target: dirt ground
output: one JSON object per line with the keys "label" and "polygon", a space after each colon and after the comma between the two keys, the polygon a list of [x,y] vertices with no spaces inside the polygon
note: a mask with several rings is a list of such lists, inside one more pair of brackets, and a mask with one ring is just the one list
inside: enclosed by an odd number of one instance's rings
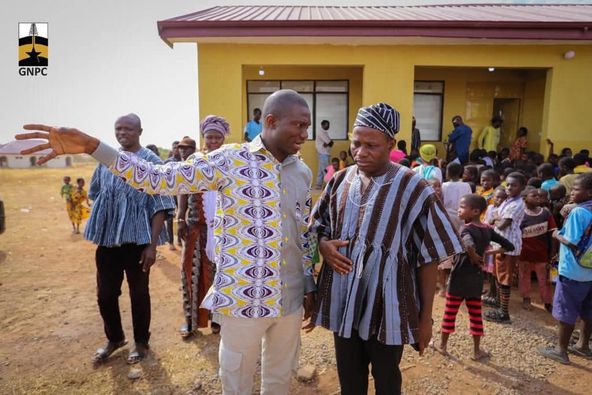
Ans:
{"label": "dirt ground", "polygon": [[[179,265],[180,253],[160,246],[161,257],[151,272],[152,318],[151,355],[139,365],[130,368],[126,363],[128,347],[117,353],[106,363],[96,368],[90,363],[90,357],[96,348],[104,343],[102,324],[96,304],[95,287],[94,247],[80,235],[73,235],[59,192],[63,176],[84,177],[89,182],[93,169],[92,163],[65,169],[0,170],[0,193],[7,210],[7,230],[0,238],[0,394],[191,394],[220,393],[217,371],[217,350],[219,337],[206,330],[189,341],[182,341],[177,333],[182,320]],[[532,312],[521,311],[517,298],[512,300],[514,322],[511,326],[486,323],[484,346],[493,352],[492,359],[482,364],[469,360],[470,340],[467,335],[466,311],[461,311],[458,333],[451,338],[452,358],[445,358],[430,350],[421,358],[407,347],[401,364],[405,394],[473,394],[504,393],[589,394],[592,362],[572,356],[572,365],[567,367],[543,360],[535,355],[536,346],[554,341],[555,325],[553,319],[539,306]],[[301,364],[315,366],[317,374],[313,382],[305,383],[294,380],[291,394],[339,394],[334,361],[331,333],[318,327],[313,333],[303,336]],[[132,335],[128,294],[124,284],[121,306],[123,322],[128,338]],[[434,329],[435,337],[444,301],[437,297]],[[141,377],[134,380],[127,377],[131,369],[138,369]]]}

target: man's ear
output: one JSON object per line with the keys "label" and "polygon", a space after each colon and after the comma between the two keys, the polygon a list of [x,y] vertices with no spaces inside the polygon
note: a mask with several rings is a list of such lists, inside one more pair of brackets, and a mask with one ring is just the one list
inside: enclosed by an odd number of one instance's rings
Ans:
{"label": "man's ear", "polygon": [[143,130],[141,127],[139,130],[139,135],[142,135]]}
{"label": "man's ear", "polygon": [[277,120],[275,116],[272,114],[267,114],[264,119],[264,126],[267,128],[271,129],[275,128]]}

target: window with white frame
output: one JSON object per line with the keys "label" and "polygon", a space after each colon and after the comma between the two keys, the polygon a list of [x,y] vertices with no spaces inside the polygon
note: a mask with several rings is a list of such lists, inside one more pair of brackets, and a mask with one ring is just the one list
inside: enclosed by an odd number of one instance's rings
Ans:
{"label": "window with white frame", "polygon": [[307,102],[311,111],[311,126],[308,131],[308,139],[313,141],[323,120],[328,120],[330,124],[329,135],[333,140],[347,140],[348,136],[349,82],[345,80],[248,80],[247,85],[247,107],[249,120],[255,108],[263,109],[263,103],[270,94],[280,89],[292,89],[298,92]]}
{"label": "window with white frame", "polygon": [[413,114],[416,119],[416,126],[420,131],[422,141],[440,141],[442,136],[443,97],[444,93],[444,81],[415,81],[414,86],[414,99]]}

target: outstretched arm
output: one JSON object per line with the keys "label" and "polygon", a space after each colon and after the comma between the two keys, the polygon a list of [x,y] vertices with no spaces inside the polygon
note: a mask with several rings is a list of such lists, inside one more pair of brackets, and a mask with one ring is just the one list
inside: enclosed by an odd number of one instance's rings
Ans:
{"label": "outstretched arm", "polygon": [[23,154],[29,154],[47,149],[51,149],[50,153],[40,158],[37,163],[40,165],[60,155],[67,154],[77,154],[84,153],[91,154],[98,148],[100,141],[96,138],[86,134],[74,128],[68,128],[62,127],[58,128],[40,124],[28,124],[23,127],[26,130],[33,130],[36,132],[18,134],[14,137],[18,140],[37,139],[47,139],[47,143],[41,144],[21,152]]}
{"label": "outstretched arm", "polygon": [[106,166],[112,172],[134,188],[152,194],[171,195],[200,192],[217,189],[217,182],[220,176],[220,169],[203,157],[197,157],[191,162],[172,162],[162,165],[153,164],[127,152],[119,152],[106,144],[102,143],[96,138],[73,128],[59,128],[36,124],[24,125],[25,130],[34,130],[34,132],[15,135],[16,140],[39,139],[45,139],[49,142],[44,143],[23,151],[25,155],[47,149],[52,149],[49,154],[39,159],[37,163],[42,164],[62,154],[76,154],[83,153],[90,154]]}

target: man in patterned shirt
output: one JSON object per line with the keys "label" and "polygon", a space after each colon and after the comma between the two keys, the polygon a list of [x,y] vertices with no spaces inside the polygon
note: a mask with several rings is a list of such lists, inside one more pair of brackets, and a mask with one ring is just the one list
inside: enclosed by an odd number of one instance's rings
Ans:
{"label": "man in patterned shirt", "polygon": [[[217,190],[218,199],[214,233],[216,240],[215,262],[217,267],[214,283],[203,304],[204,308],[220,313],[222,329],[219,356],[223,394],[251,394],[258,356],[262,354],[261,394],[287,394],[293,370],[297,361],[302,317],[308,318],[314,305],[315,288],[307,227],[310,208],[311,170],[295,156],[307,139],[310,122],[310,111],[305,100],[293,90],[280,90],[269,96],[263,107],[263,133],[250,143],[226,145],[204,156],[198,156],[191,162],[175,162],[164,165],[154,165],[126,152],[119,153],[104,143],[75,129],[50,127],[43,125],[25,125],[25,129],[45,131],[18,135],[18,139],[41,137],[50,141],[33,148],[31,152],[52,147],[52,152],[39,161],[42,163],[60,154],[85,152],[91,154],[134,188],[153,194],[183,194]],[[312,329],[310,322],[304,329]]]}

